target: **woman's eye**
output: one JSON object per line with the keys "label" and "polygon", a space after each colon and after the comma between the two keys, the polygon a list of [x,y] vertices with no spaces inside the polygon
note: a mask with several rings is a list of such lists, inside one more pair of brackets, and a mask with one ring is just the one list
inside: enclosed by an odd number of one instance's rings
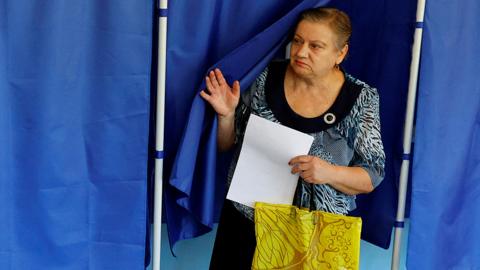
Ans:
{"label": "woman's eye", "polygon": [[294,44],[301,44],[301,40],[297,38],[294,38],[293,41]]}

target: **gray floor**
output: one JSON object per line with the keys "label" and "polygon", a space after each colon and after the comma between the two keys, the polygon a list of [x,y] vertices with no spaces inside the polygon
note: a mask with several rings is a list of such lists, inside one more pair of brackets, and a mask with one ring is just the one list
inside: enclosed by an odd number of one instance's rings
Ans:
{"label": "gray floor", "polygon": [[[177,257],[173,257],[169,248],[166,232],[166,226],[163,224],[162,231],[161,266],[161,270],[199,270],[208,269],[209,262],[212,250],[216,230],[197,238],[189,240],[182,241],[177,244],[175,250]],[[366,242],[362,241],[361,246],[361,270],[386,270],[390,269],[393,240],[389,251],[372,245]],[[400,269],[405,269],[405,260],[408,235],[408,221],[403,234],[401,264]],[[147,269],[151,270],[151,267]]]}

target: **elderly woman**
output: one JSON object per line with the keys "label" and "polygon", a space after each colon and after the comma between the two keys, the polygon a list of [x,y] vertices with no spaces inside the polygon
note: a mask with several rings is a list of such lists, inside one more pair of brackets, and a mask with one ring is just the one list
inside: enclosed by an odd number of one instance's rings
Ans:
{"label": "elderly woman", "polygon": [[[240,149],[248,117],[250,113],[315,136],[309,155],[293,157],[286,166],[290,165],[292,174],[298,173],[300,177],[293,203],[297,206],[341,214],[347,214],[356,207],[355,202],[355,194],[371,192],[383,179],[385,158],[380,134],[379,99],[377,91],[361,81],[344,72],[339,66],[347,55],[351,28],[350,20],[344,12],[330,8],[317,8],[304,11],[300,16],[291,44],[289,61],[272,62],[258,78],[251,88],[240,97],[240,86],[238,80],[230,87],[219,69],[210,72],[206,79],[207,90],[199,93],[214,109],[218,115],[218,145],[220,150],[226,150],[235,145],[237,149],[229,174],[228,180],[230,184]],[[255,248],[255,237],[252,208],[226,200],[222,212],[211,262],[210,269],[250,269]]]}

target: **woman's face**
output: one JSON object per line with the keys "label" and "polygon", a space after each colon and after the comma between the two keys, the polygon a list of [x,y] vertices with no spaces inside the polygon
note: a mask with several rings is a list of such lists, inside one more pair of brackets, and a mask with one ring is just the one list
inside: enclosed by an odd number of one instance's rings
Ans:
{"label": "woman's face", "polygon": [[326,23],[303,20],[298,25],[293,39],[291,44],[290,55],[290,64],[296,74],[302,77],[309,78],[323,77],[333,70],[335,65],[340,63],[345,56],[349,46],[345,45],[341,50],[337,46],[337,36]]}

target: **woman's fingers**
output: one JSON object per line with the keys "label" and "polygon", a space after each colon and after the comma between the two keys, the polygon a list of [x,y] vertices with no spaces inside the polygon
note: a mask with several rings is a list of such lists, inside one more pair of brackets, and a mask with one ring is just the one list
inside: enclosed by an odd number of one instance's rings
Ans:
{"label": "woman's fingers", "polygon": [[291,171],[293,174],[309,170],[310,166],[308,163],[298,163],[294,165],[293,166]]}
{"label": "woman's fingers", "polygon": [[328,167],[325,166],[329,164],[320,158],[308,155],[298,156],[293,158],[289,161],[289,165],[292,166],[291,172],[294,174],[298,173],[300,177],[309,183],[320,184],[328,183],[327,180]]}
{"label": "woman's fingers", "polygon": [[292,170],[291,171],[293,174],[308,170],[312,167],[311,166],[312,156],[304,155],[302,156],[298,156],[294,158],[289,161],[289,165],[292,166]]}
{"label": "woman's fingers", "polygon": [[308,166],[294,166],[292,169],[292,174],[298,173],[301,178],[303,179],[307,182],[313,182],[313,171],[308,168],[306,167]]}
{"label": "woman's fingers", "polygon": [[207,92],[206,94],[205,90],[203,90],[200,92],[200,96],[206,100],[210,102],[211,98],[211,97]]}
{"label": "woman's fingers", "polygon": [[299,163],[304,163],[309,162],[311,161],[313,157],[308,155],[301,155],[293,158],[289,161],[289,165],[291,165]]}
{"label": "woman's fingers", "polygon": [[206,89],[204,89],[205,93],[210,95],[214,97],[222,97],[226,101],[231,100],[232,94],[234,98],[233,102],[237,101],[240,96],[240,84],[238,80],[234,82],[231,89],[227,82],[220,70],[221,69],[217,69],[210,71],[206,77],[205,76]]}
{"label": "woman's fingers", "polygon": [[209,76],[211,83],[214,88],[216,88],[220,86],[217,80],[216,75],[214,71],[210,71]]}
{"label": "woman's fingers", "polygon": [[233,83],[232,92],[235,97],[239,97],[240,95],[240,85],[239,81],[236,81]]}
{"label": "woman's fingers", "polygon": [[214,72],[216,77],[216,79],[218,83],[220,86],[226,84],[227,84],[227,83],[221,71],[219,70],[221,69],[216,68]]}
{"label": "woman's fingers", "polygon": [[215,91],[215,90],[209,77],[208,76],[205,78],[206,84],[206,86],[209,93],[211,93]]}
{"label": "woman's fingers", "polygon": [[[206,85],[208,89],[210,92],[220,90],[223,88],[225,88],[229,89],[231,87],[229,87],[227,82],[220,70],[217,67],[217,69],[210,71],[206,77]],[[237,86],[239,90],[239,82]]]}

